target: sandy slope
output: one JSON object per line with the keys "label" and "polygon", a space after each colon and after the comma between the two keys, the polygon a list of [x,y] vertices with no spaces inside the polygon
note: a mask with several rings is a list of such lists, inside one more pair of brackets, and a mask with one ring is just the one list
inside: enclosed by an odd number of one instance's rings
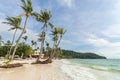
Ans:
{"label": "sandy slope", "polygon": [[0,69],[0,80],[70,80],[66,75],[62,73],[58,66],[59,66],[59,61],[55,62],[57,61],[53,62],[52,64],[32,64],[34,65],[28,64],[24,64],[24,65],[23,67],[8,69]]}

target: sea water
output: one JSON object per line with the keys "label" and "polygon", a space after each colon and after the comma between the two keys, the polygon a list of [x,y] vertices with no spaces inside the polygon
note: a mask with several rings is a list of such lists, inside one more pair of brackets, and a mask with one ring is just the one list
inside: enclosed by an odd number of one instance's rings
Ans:
{"label": "sea water", "polygon": [[73,80],[120,80],[120,59],[64,59],[63,61],[62,59],[62,63],[61,67],[62,71],[63,72],[67,75]]}

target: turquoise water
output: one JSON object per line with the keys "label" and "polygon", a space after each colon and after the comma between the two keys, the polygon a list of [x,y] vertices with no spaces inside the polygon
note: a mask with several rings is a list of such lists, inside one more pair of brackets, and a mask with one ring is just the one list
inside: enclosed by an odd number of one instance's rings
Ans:
{"label": "turquoise water", "polygon": [[67,60],[62,60],[63,63],[61,67],[62,71],[68,75],[68,76],[72,78],[72,80],[120,80],[120,59],[67,59],[69,60],[65,59]]}

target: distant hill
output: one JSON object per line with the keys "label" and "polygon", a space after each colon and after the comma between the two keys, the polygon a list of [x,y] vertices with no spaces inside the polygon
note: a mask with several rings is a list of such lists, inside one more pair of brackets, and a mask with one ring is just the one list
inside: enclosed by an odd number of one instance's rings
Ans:
{"label": "distant hill", "polygon": [[86,59],[106,59],[106,57],[98,55],[94,53],[88,52],[85,53],[77,52],[70,50],[62,50],[63,54],[62,53],[62,58],[73,58]]}

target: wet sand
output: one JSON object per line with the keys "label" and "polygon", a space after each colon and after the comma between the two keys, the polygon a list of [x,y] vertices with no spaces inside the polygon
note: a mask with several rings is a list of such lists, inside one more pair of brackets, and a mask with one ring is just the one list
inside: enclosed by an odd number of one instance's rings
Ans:
{"label": "wet sand", "polygon": [[24,66],[22,67],[7,69],[0,69],[0,80],[72,80],[68,77],[63,73],[62,72],[59,68],[60,64],[59,66],[59,61],[55,61],[51,64],[24,64]]}

